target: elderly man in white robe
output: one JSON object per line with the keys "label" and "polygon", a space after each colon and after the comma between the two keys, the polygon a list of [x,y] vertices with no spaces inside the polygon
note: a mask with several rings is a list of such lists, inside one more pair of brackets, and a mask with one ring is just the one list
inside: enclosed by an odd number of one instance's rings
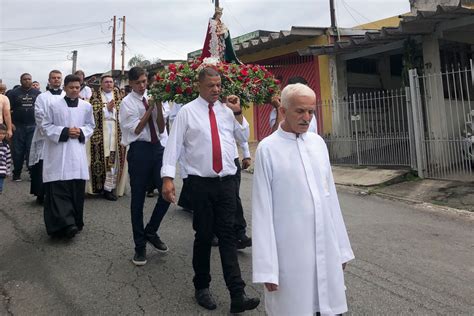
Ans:
{"label": "elderly man in white robe", "polygon": [[80,77],[73,75],[67,75],[64,82],[65,97],[53,102],[46,110],[42,123],[42,129],[46,137],[43,155],[43,179],[45,191],[44,212],[44,219],[48,235],[71,238],[84,227],[83,212],[85,189],[85,183],[89,178],[89,174],[86,151],[86,142],[92,134],[95,127],[92,106],[87,102],[79,98],[80,86]]}
{"label": "elderly man in white robe", "polygon": [[312,315],[316,313],[324,315],[340,314],[347,311],[343,270],[346,263],[354,258],[340,208],[331,169],[327,148],[322,138],[316,134],[307,132],[315,108],[316,98],[314,91],[301,83],[286,86],[282,93],[282,105],[280,112],[284,118],[277,131],[262,141],[257,148],[253,182],[252,206],[253,266],[253,283],[263,283],[265,288],[265,308],[268,315]]}

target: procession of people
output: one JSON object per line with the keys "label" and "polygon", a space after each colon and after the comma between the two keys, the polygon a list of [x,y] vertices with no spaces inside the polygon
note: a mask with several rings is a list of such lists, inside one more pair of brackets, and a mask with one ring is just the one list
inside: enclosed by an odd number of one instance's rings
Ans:
{"label": "procession of people", "polygon": [[[28,72],[20,75],[20,86],[10,91],[7,98],[0,93],[0,194],[8,177],[15,181],[21,181],[25,161],[31,180],[31,193],[44,208],[44,220],[47,234],[55,239],[71,239],[84,229],[86,195],[99,195],[112,203],[125,195],[130,196],[130,214],[134,252],[131,260],[137,267],[147,264],[147,243],[160,252],[170,251],[159,228],[171,205],[177,203],[192,212],[192,227],[195,231],[192,256],[193,282],[196,303],[208,310],[216,310],[217,304],[212,294],[210,265],[212,246],[217,245],[221,259],[223,276],[230,296],[230,313],[239,313],[255,309],[260,303],[260,298],[247,296],[239,264],[238,251],[252,246],[253,282],[264,286],[266,312],[271,315],[286,315],[341,314],[347,311],[344,281],[344,270],[347,262],[354,258],[339,204],[325,143],[317,133],[315,116],[316,94],[301,77],[292,78],[280,94],[272,99],[273,111],[269,121],[273,133],[258,145],[254,165],[252,200],[252,233],[250,237],[239,192],[242,169],[247,169],[252,163],[249,147],[249,124],[242,112],[241,101],[237,95],[223,96],[221,74],[214,68],[203,64],[198,74],[198,97],[187,104],[174,104],[152,98],[148,90],[149,76],[145,68],[133,67],[127,72],[130,91],[127,96],[111,75],[102,75],[99,88],[91,89],[85,81],[85,73],[81,69],[64,77],[61,71],[54,69],[49,72],[47,91],[41,93]],[[224,61],[239,63],[230,43],[229,31],[221,21],[222,9],[218,8],[210,21],[203,54]],[[159,192],[150,218],[144,223],[145,196],[153,196],[154,188]],[[177,173],[184,182],[179,199],[175,187],[175,180]],[[244,159],[240,161],[239,146]]]}

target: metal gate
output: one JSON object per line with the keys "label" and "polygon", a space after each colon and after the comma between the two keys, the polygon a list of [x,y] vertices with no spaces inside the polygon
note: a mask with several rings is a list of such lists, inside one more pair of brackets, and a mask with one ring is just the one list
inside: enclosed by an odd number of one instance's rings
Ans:
{"label": "metal gate", "polygon": [[432,73],[427,72],[420,75],[416,69],[410,70],[410,92],[413,109],[414,134],[417,153],[417,169],[420,177],[455,180],[461,180],[474,181],[474,159],[473,152],[474,146],[473,125],[474,111],[473,92],[473,72],[471,59],[470,68],[446,67],[446,72]]}
{"label": "metal gate", "polygon": [[410,136],[410,126],[408,118],[409,106],[407,99],[407,89],[384,91],[356,94],[345,100],[340,100],[336,102],[326,101],[322,103],[322,115],[332,114],[332,131],[323,136],[328,146],[331,161],[336,164],[395,166],[414,166],[415,158],[412,149],[414,145]]}

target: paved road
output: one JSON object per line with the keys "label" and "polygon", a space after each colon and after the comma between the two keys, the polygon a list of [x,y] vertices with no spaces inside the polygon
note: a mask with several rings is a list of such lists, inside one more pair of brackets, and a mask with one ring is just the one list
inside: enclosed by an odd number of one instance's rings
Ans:
{"label": "paved road", "polygon": [[[191,227],[191,216],[173,207],[164,220],[160,234],[172,250],[165,255],[149,249],[148,264],[140,268],[134,267],[130,260],[133,254],[129,213],[129,197],[125,197],[116,202],[110,202],[97,198],[86,199],[85,230],[70,242],[51,241],[45,233],[41,209],[27,193],[29,182],[14,183],[7,181],[4,194],[0,196],[0,315],[36,315],[151,314],[184,315],[208,314],[194,303],[193,296],[191,258],[193,233]],[[352,314],[474,314],[474,218],[470,216],[446,213],[424,207],[408,205],[371,196],[360,196],[345,192],[339,193],[356,258],[348,267],[346,274],[347,295]],[[211,314],[228,314],[229,300],[222,276],[218,251],[213,251],[212,273],[213,277],[212,288],[218,303],[218,309]],[[247,292],[251,295],[261,295],[261,287],[250,284],[251,268],[251,250],[244,250],[239,255],[244,278],[248,283]],[[251,175],[244,174],[242,184],[242,197],[249,220]],[[147,215],[152,207],[153,199],[147,199]],[[264,314],[263,306],[259,306],[252,314]]]}

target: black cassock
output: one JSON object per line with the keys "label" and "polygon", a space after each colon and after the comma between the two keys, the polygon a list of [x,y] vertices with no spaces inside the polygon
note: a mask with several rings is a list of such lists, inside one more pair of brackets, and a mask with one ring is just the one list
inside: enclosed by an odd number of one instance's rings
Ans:
{"label": "black cassock", "polygon": [[76,225],[80,231],[84,225],[83,218],[83,211],[85,191],[85,180],[77,180],[56,181],[44,183],[45,194],[44,207],[44,217],[47,233],[50,235],[60,232],[71,225]]}

